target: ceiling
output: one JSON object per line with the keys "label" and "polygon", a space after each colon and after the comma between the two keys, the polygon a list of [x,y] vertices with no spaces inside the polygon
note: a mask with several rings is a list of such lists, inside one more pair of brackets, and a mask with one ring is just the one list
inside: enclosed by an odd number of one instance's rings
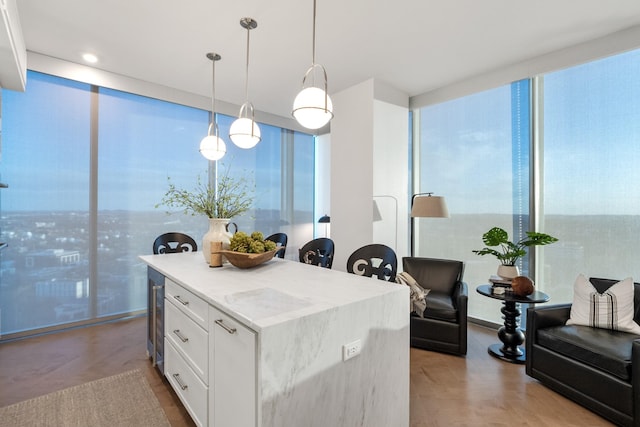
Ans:
{"label": "ceiling", "polygon": [[[186,2],[171,0],[19,0],[18,8],[26,50],[82,64],[81,53],[92,52],[100,58],[96,68],[209,97],[211,93],[211,63],[204,55],[212,50],[223,57],[216,65],[216,98],[237,105],[245,102],[246,31],[238,24],[241,17],[253,17],[259,26],[251,31],[249,97],[257,109],[289,118],[294,97],[301,87],[302,77],[311,63],[313,0],[190,0]],[[540,0],[536,1],[500,0],[317,0],[316,61],[326,68],[329,80],[329,93],[334,94],[370,78],[376,78],[412,96],[454,83],[470,77],[640,24],[640,2],[636,0]]]}

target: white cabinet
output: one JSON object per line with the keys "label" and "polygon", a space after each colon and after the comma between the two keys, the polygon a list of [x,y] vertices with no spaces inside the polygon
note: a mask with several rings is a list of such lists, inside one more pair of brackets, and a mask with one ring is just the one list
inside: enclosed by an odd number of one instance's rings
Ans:
{"label": "white cabinet", "polygon": [[209,398],[210,416],[210,427],[244,427],[257,425],[256,412],[257,400],[256,381],[256,333],[229,316],[211,306],[209,315],[210,323],[210,353],[211,373]]}
{"label": "white cabinet", "polygon": [[165,374],[174,389],[197,425],[216,427],[248,427],[257,425],[256,366],[256,333],[236,320],[213,307],[186,289],[167,279],[166,284],[165,313]]}
{"label": "white cabinet", "polygon": [[208,422],[208,387],[201,381],[196,373],[191,369],[186,361],[174,347],[168,339],[165,343],[165,375],[197,426],[207,426]]}
{"label": "white cabinet", "polygon": [[208,303],[167,278],[165,284],[165,317],[164,321],[165,359],[165,375],[178,395],[197,425],[206,427],[209,423],[208,410],[209,356]]}
{"label": "white cabinet", "polygon": [[[335,270],[310,267],[302,263],[275,259],[254,269],[239,269],[228,266],[212,270],[203,260],[200,252],[169,255],[150,255],[140,257],[151,267],[166,277],[165,301],[166,305],[165,332],[166,355],[165,374],[197,425],[213,427],[365,426],[387,427],[409,426],[409,343],[408,288]],[[342,349],[354,342],[360,342],[360,353],[346,361]]]}
{"label": "white cabinet", "polygon": [[169,341],[184,359],[188,361],[189,365],[196,373],[202,382],[208,385],[208,353],[209,337],[208,331],[200,327],[187,316],[183,315],[174,304],[168,303],[165,306],[165,339]]}
{"label": "white cabinet", "polygon": [[206,330],[208,327],[208,310],[209,304],[205,301],[183,287],[177,284],[170,279],[166,278],[165,281],[165,298],[171,302],[181,311],[188,316],[201,327]]}

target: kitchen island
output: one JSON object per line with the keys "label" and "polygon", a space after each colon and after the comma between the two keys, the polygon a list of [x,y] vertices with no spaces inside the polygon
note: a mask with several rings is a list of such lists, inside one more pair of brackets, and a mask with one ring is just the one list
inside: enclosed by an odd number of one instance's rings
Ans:
{"label": "kitchen island", "polygon": [[404,286],[277,258],[253,269],[239,269],[228,264],[218,268],[210,268],[200,252],[179,254],[141,256],[143,262],[166,277],[165,374],[197,424],[219,427],[242,426],[272,427],[295,426],[409,426],[409,290]]}

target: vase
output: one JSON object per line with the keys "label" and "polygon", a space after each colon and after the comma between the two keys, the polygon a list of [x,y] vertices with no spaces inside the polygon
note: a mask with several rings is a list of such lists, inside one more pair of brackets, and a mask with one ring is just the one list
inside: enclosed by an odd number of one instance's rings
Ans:
{"label": "vase", "polygon": [[228,250],[230,241],[232,234],[227,231],[227,229],[230,219],[209,218],[209,230],[204,235],[202,239],[202,250],[205,260],[209,265],[211,262],[211,242],[222,242],[222,250]]}
{"label": "vase", "polygon": [[500,264],[497,271],[497,275],[505,279],[512,279],[518,276],[519,276],[519,270],[517,266],[501,265]]}

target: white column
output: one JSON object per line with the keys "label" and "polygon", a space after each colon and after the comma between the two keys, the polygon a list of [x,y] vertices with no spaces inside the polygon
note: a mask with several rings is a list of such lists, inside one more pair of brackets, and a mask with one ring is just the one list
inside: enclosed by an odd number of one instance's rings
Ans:
{"label": "white column", "polygon": [[[393,247],[399,259],[408,253],[408,166],[409,162],[408,119],[408,96],[381,82],[371,79],[333,95],[335,117],[331,123],[331,194],[330,199],[331,213],[331,237],[336,245],[333,268],[344,271],[348,257],[356,249],[369,243],[383,243]],[[379,224],[373,222],[373,196],[385,196],[377,199],[384,220]],[[391,218],[395,213],[395,199],[398,203],[397,218]],[[397,248],[395,236],[397,224]]]}

